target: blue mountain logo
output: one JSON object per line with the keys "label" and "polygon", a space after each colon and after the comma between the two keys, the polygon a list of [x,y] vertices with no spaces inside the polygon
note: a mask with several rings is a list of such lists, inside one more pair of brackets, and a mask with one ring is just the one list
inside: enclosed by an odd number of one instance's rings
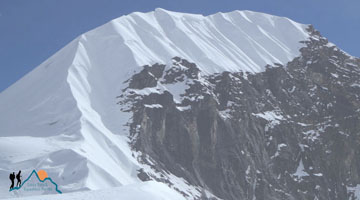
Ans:
{"label": "blue mountain logo", "polygon": [[12,183],[12,184],[10,187],[9,193],[10,192],[16,190],[20,190],[25,184],[26,183],[30,180],[34,174],[39,182],[38,184],[33,184],[30,186],[35,187],[39,186],[43,187],[41,188],[42,190],[44,185],[41,184],[49,182],[52,183],[55,187],[55,191],[60,194],[63,193],[58,189],[58,185],[47,175],[46,171],[42,170],[39,170],[37,173],[34,169],[30,175],[29,175],[27,179],[23,180],[25,181],[21,183],[21,171],[16,175],[17,183],[17,184],[18,185],[14,186],[15,177],[15,173],[10,174],[10,177],[9,177]]}

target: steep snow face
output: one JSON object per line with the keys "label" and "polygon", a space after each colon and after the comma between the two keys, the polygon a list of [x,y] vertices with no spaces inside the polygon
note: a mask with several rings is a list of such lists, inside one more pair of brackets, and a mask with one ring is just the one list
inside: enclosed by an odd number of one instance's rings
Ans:
{"label": "steep snow face", "polygon": [[[1,94],[0,102],[4,105],[11,103],[17,107],[1,106],[0,110],[8,114],[7,118],[17,119],[9,123],[1,122],[2,128],[2,135],[25,135],[36,130],[35,127],[44,127],[41,123],[53,124],[40,132],[46,132],[46,136],[62,133],[64,125],[57,122],[62,121],[72,122],[80,116],[81,109],[85,109],[90,112],[89,106],[97,110],[107,125],[115,129],[122,129],[117,125],[122,123],[110,123],[108,119],[118,114],[114,101],[123,85],[121,83],[142,66],[154,63],[169,63],[173,57],[179,56],[197,64],[201,71],[211,73],[226,71],[234,72],[239,71],[262,72],[267,64],[279,63],[284,64],[299,55],[299,49],[303,46],[299,41],[306,40],[309,36],[306,31],[307,25],[299,24],[286,18],[248,11],[235,11],[228,13],[219,13],[208,16],[172,12],[161,9],[157,9],[148,13],[135,13],[115,19],[104,25],[80,36],[17,83]],[[42,116],[34,115],[29,119],[23,111],[29,112],[42,109]],[[43,118],[46,114],[47,121],[41,121],[38,117]],[[59,112],[72,114],[58,116]],[[51,109],[43,105],[50,105]],[[104,107],[105,101],[108,106]]]}
{"label": "steep snow face", "polygon": [[166,63],[168,59],[175,56],[179,56],[193,62],[198,63],[201,70],[210,73],[226,71],[241,71],[258,72],[263,71],[266,65],[276,63],[285,64],[299,54],[298,49],[303,46],[299,42],[308,38],[309,36],[306,30],[307,25],[298,24],[286,18],[248,11],[236,11],[228,13],[219,13],[208,16],[170,12],[162,9],[156,9],[155,12],[145,13],[135,13],[116,19],[111,22],[118,34],[123,37],[125,45],[131,50],[138,65],[142,65],[154,62],[159,62]]}
{"label": "steep snow face", "polygon": [[[153,12],[145,13],[135,13],[115,19],[104,25],[80,36],[5,91],[0,94],[0,176],[7,176],[10,172],[22,169],[25,173],[37,169],[45,169],[53,179],[57,180],[61,190],[65,192],[84,189],[97,189],[138,183],[137,170],[143,167],[132,155],[128,142],[128,124],[131,114],[120,110],[116,97],[121,94],[125,86],[124,82],[145,65],[156,63],[169,63],[173,57],[178,56],[196,63],[203,73],[212,73],[226,71],[237,71],[260,72],[264,70],[266,64],[280,63],[284,64],[299,54],[298,50],[303,46],[299,41],[306,40],[309,36],[306,30],[307,26],[297,23],[285,18],[247,11],[236,11],[228,13],[219,13],[208,16],[170,12],[162,9],[157,9]],[[7,190],[8,180],[0,180],[0,196],[5,197],[11,195]],[[181,190],[189,191],[189,195],[196,195],[197,191],[189,187]]]}

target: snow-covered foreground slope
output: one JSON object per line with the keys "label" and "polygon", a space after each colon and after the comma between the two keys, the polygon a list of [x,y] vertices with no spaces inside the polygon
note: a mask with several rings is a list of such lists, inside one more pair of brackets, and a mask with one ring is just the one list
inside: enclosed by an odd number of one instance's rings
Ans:
{"label": "snow-covered foreground slope", "polygon": [[18,198],[20,200],[44,200],[42,199],[51,200],[77,200],[81,199],[88,200],[117,200],[121,199],[132,200],[145,200],[143,199],[152,200],[166,200],[170,199],[175,200],[184,200],[185,198],[180,194],[172,190],[164,184],[157,182],[149,181],[151,182],[147,182],[134,185],[130,185],[121,187],[117,187],[100,190],[78,192],[62,194],[63,195],[47,195]]}
{"label": "snow-covered foreground slope", "polygon": [[[115,19],[104,25],[80,36],[9,88],[0,94],[0,177],[7,177],[10,172],[20,170],[26,174],[35,169],[45,169],[63,192],[67,192],[88,189],[93,190],[142,183],[137,177],[138,169],[146,168],[135,159],[128,143],[128,128],[127,123],[132,121],[130,113],[119,111],[123,105],[118,105],[116,97],[120,95],[125,86],[124,81],[140,70],[143,65],[155,63],[169,63],[175,55],[196,63],[202,72],[209,73],[225,71],[239,71],[260,72],[264,70],[266,64],[285,63],[297,56],[302,45],[299,41],[306,40],[309,36],[306,31],[307,26],[297,23],[285,18],[247,11],[236,11],[228,13],[219,13],[208,16],[170,12],[162,9],[157,9],[153,12],[145,13],[135,13]],[[169,175],[182,191],[187,191],[189,195],[198,195],[199,191],[185,184],[182,180]],[[13,196],[8,190],[10,181],[6,178],[1,178],[0,183],[0,198]]]}

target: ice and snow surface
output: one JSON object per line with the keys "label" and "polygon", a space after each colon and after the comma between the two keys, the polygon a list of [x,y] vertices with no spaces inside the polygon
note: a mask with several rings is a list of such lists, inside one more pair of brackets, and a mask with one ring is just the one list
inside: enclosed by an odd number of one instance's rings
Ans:
{"label": "ice and snow surface", "polygon": [[359,199],[360,197],[360,184],[357,184],[357,185],[353,187],[349,186],[347,186],[348,193],[349,192],[353,193],[352,194],[352,197],[356,199]]}
{"label": "ice and snow surface", "polygon": [[179,193],[172,190],[164,184],[155,181],[146,182],[137,184],[111,188],[100,190],[88,191],[69,193],[58,195],[47,195],[18,198],[20,200],[74,200],[84,199],[85,200],[117,200],[121,199],[128,200],[166,200],[170,199],[175,200],[185,200],[185,198]]}
{"label": "ice and snow surface", "polygon": [[[208,16],[172,12],[160,9],[147,13],[135,13],[115,19],[104,25],[80,36],[9,88],[0,94],[0,177],[7,177],[10,172],[20,170],[27,172],[44,168],[64,192],[88,189],[92,190],[138,184],[142,184],[136,175],[138,169],[143,167],[133,156],[128,144],[128,124],[132,113],[121,112],[116,97],[120,95],[127,79],[144,65],[155,63],[170,63],[172,57],[179,56],[197,64],[203,72],[208,73],[227,71],[241,71],[258,72],[263,71],[266,64],[279,63],[284,64],[297,56],[302,45],[299,41],[306,40],[309,36],[306,31],[306,25],[296,23],[286,18],[248,11],[236,11],[228,13],[219,13]],[[12,197],[8,191],[9,183],[8,179],[0,179],[0,197]],[[147,187],[146,183],[140,187]],[[170,86],[166,88],[172,90]]]}
{"label": "ice and snow surface", "polygon": [[197,64],[201,70],[210,73],[226,71],[237,71],[241,70],[245,71],[256,72],[262,71],[267,64],[278,63],[285,64],[299,54],[299,48],[303,46],[299,41],[306,40],[309,36],[306,31],[307,25],[298,24],[286,18],[248,11],[236,11],[228,13],[218,13],[208,16],[170,12],[162,9],[157,9],[153,12],[147,13],[134,13],[114,20],[108,24],[120,35],[129,51],[133,53],[134,59],[138,65],[143,65],[155,62],[167,63],[170,57],[179,56]]}
{"label": "ice and snow surface", "polygon": [[305,170],[302,159],[301,159],[298,166],[296,172],[292,175],[294,175],[300,178],[305,176],[309,176],[310,175],[306,172],[305,171]]}
{"label": "ice and snow surface", "polygon": [[265,127],[265,131],[266,131],[276,126],[277,125],[279,125],[281,120],[285,120],[284,116],[281,115],[280,111],[274,110],[272,111],[265,111],[267,112],[253,114],[254,116],[259,117],[264,119],[269,122],[268,123]]}

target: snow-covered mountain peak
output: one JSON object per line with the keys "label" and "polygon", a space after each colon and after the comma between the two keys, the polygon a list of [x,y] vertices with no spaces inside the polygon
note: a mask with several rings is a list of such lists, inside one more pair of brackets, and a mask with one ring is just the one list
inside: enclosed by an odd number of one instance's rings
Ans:
{"label": "snow-covered mountain peak", "polygon": [[[299,50],[304,44],[299,42],[308,39],[307,25],[302,25],[285,18],[247,11],[237,11],[226,13],[218,13],[208,16],[180,13],[159,9],[152,12],[144,13],[136,12],[113,20],[78,37],[23,78],[0,94],[0,152],[0,175],[4,175],[15,168],[20,168],[27,172],[37,168],[45,168],[54,177],[65,192],[86,189],[98,189],[139,183],[136,170],[147,167],[137,162],[128,144],[129,128],[128,124],[131,120],[131,113],[120,111],[117,98],[128,85],[124,83],[146,65],[157,63],[171,65],[172,58],[179,57],[195,63],[201,72],[207,74],[226,71],[234,72],[245,71],[255,73],[264,71],[267,64],[279,63],[285,64],[300,54]],[[189,195],[193,195],[199,192],[188,187]],[[11,144],[19,144],[25,152],[19,150]],[[181,184],[185,182],[179,178],[171,178]],[[7,183],[0,181],[0,185],[3,189]],[[0,191],[1,194],[9,195],[8,191]],[[174,87],[166,85],[169,90]],[[32,152],[30,157],[26,152]]]}

